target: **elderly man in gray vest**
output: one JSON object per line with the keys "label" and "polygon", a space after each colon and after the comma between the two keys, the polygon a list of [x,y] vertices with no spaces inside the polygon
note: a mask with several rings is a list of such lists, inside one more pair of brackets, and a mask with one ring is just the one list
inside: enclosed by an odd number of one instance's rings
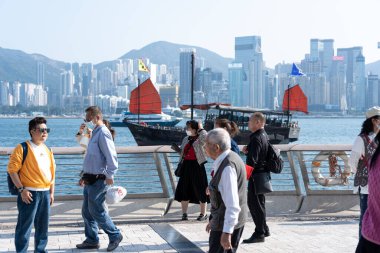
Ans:
{"label": "elderly man in gray vest", "polygon": [[217,128],[207,133],[205,150],[208,156],[214,160],[212,173],[212,178],[209,184],[208,190],[210,195],[211,207],[211,213],[209,222],[205,230],[210,233],[209,240],[209,253],[236,252],[244,227],[247,216],[248,209],[247,204],[247,199],[246,176],[245,165],[241,158],[236,153],[231,151],[231,144],[230,137],[227,131],[221,128]]}

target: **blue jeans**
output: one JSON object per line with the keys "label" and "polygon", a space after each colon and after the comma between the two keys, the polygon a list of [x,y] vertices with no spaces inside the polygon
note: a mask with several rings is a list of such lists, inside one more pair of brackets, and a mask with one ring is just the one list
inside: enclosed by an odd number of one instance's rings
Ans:
{"label": "blue jeans", "polygon": [[363,217],[367,209],[368,198],[368,194],[362,194],[359,190],[360,204],[360,211],[359,228],[359,239],[361,236],[361,230]]}
{"label": "blue jeans", "polygon": [[108,187],[106,185],[104,180],[97,180],[94,184],[90,185],[85,185],[83,190],[84,198],[82,208],[82,217],[84,218],[86,242],[93,244],[99,243],[98,230],[98,226],[103,229],[108,236],[111,243],[112,242],[119,239],[121,235],[119,229],[117,229],[107,211],[104,204],[105,202],[105,195]]}
{"label": "blue jeans", "polygon": [[48,239],[48,231],[50,208],[50,191],[30,191],[33,201],[29,204],[24,203],[19,193],[17,200],[18,218],[15,233],[15,243],[16,251],[21,253],[27,252],[31,232],[33,223],[34,223],[35,233],[34,239],[35,239],[35,252],[47,252],[45,249],[47,245]]}

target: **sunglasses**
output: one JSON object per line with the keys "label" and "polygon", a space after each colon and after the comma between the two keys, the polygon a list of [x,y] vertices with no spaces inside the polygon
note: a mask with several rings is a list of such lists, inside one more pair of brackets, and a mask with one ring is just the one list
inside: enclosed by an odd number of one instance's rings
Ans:
{"label": "sunglasses", "polygon": [[41,133],[45,132],[49,133],[50,132],[50,128],[36,128],[36,130],[37,130]]}

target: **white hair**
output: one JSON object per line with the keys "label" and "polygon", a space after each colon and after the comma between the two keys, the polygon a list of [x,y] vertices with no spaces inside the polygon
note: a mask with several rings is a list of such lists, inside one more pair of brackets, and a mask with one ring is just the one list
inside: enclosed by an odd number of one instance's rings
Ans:
{"label": "white hair", "polygon": [[229,134],[225,129],[221,128],[215,128],[207,133],[207,141],[213,144],[215,144],[219,145],[219,146],[223,152],[227,150],[231,149],[231,139]]}

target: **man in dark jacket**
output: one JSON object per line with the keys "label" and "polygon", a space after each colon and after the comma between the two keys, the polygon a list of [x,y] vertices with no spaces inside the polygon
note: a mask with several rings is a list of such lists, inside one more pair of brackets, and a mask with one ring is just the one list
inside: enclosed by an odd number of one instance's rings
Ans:
{"label": "man in dark jacket", "polygon": [[[265,116],[259,112],[255,112],[250,118],[248,125],[249,128],[252,132],[249,144],[243,148],[243,152],[247,155],[246,164],[254,167],[254,171],[248,183],[248,205],[251,215],[256,227],[254,232],[250,238],[243,240],[243,243],[251,243],[264,242],[266,237],[270,235],[268,227],[266,223],[265,196],[266,192],[262,190],[262,184],[264,184],[261,179],[265,177],[269,180],[265,183],[270,184],[270,174],[264,166],[267,155],[268,147],[268,137],[264,129],[265,123]],[[266,173],[257,176],[258,173]]]}

